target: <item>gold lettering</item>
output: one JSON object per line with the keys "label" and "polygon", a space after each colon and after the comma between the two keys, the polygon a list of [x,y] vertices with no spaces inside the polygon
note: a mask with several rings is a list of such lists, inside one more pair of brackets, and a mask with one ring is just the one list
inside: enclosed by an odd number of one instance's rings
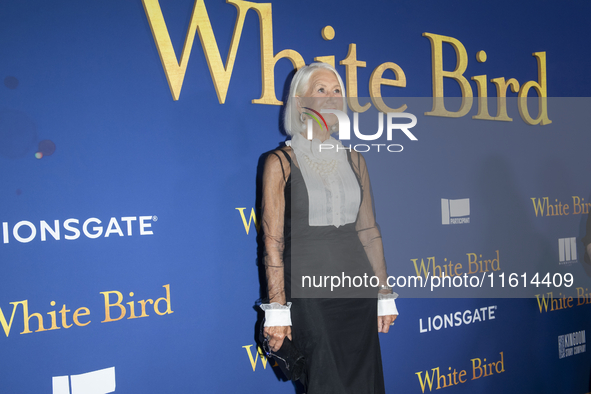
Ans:
{"label": "gold lettering", "polygon": [[[126,314],[126,308],[121,304],[123,297],[121,293],[117,291],[109,291],[107,292],[100,292],[104,295],[105,303],[105,319],[100,323],[115,321],[119,320],[124,318]],[[119,307],[121,312],[120,316],[117,318],[111,318],[110,312],[110,308],[115,306]],[[112,304],[109,303],[110,294],[116,294],[118,299],[116,303]]]}
{"label": "gold lettering", "polygon": [[254,8],[261,15],[271,14],[271,5],[254,3],[237,0],[227,0],[228,4],[233,4],[237,9],[237,17],[225,67],[221,59],[220,53],[204,2],[200,0],[195,1],[181,56],[180,63],[177,59],[158,0],[142,0],[144,8],[166,76],[174,101],[178,100],[181,90],[196,32],[199,31],[199,36],[219,102],[224,104],[240,40],[246,13],[250,8]]}
{"label": "gold lettering", "polygon": [[432,386],[434,381],[435,381],[435,375],[436,371],[439,377],[439,367],[435,368],[433,368],[432,371],[431,376],[429,376],[428,371],[425,371],[425,376],[424,381],[421,377],[422,372],[418,372],[414,373],[418,376],[420,387],[421,385],[422,393],[426,392],[425,391],[425,388],[427,384],[430,392],[432,390]]}
{"label": "gold lettering", "polygon": [[486,75],[477,76],[471,77],[472,80],[476,81],[478,93],[478,113],[472,117],[473,119],[486,120],[496,120],[489,115],[488,108],[487,84]]}
{"label": "gold lettering", "polygon": [[[546,125],[553,122],[548,118],[547,107],[547,86],[546,69],[546,52],[536,52],[531,55],[537,59],[538,73],[538,82],[533,81],[529,81],[523,84],[518,94],[518,106],[520,114],[525,123],[532,125],[538,125],[536,124]],[[529,89],[533,87],[538,92],[538,115],[536,119],[533,119],[530,115],[527,106],[527,98]]]}
{"label": "gold lettering", "polygon": [[67,312],[70,312],[70,310],[66,309],[66,306],[65,303],[59,313],[61,314],[62,318],[62,327],[67,328],[71,327],[72,325],[73,324],[69,324],[68,326],[66,318]]}
{"label": "gold lettering", "polygon": [[24,327],[23,333],[22,331],[21,334],[31,333],[33,332],[29,329],[29,325],[30,319],[35,316],[38,320],[38,329],[34,331],[36,332],[40,332],[48,330],[43,328],[43,319],[40,313],[33,313],[29,316],[28,309],[28,301],[26,300],[22,303],[23,307]]}
{"label": "gold lettering", "polygon": [[[475,273],[478,272],[479,268],[479,266],[477,260],[477,255],[473,253],[467,253],[469,266],[469,270],[468,274],[470,275]],[[476,267],[473,271],[472,267],[473,263]]]}
{"label": "gold lettering", "polygon": [[466,372],[467,371],[463,370],[459,373],[458,378],[460,382],[460,383],[464,383],[468,380],[466,379],[462,380],[462,376],[463,378],[466,374]]}
{"label": "gold lettering", "polygon": [[[369,85],[369,89],[371,100],[379,111],[384,113],[393,112],[403,112],[407,109],[407,105],[405,104],[395,109],[388,107],[383,101],[381,93],[381,85],[385,85],[399,87],[406,87],[406,77],[401,67],[394,63],[390,62],[386,62],[375,68],[370,77]],[[389,69],[394,72],[396,79],[392,79],[382,78],[384,71]]]}
{"label": "gold lettering", "polygon": [[153,300],[152,299],[149,299],[145,300],[141,300],[137,301],[141,304],[142,314],[138,317],[147,317],[150,316],[146,314],[146,310],[145,310],[147,302],[148,303],[153,304]]}
{"label": "gold lettering", "polygon": [[[553,297],[552,292],[549,292],[547,298],[542,294],[535,294],[539,308],[540,313],[544,312],[543,311],[547,312],[548,306],[548,301],[552,299]],[[540,299],[540,295],[541,297],[541,302]]]}
{"label": "gold lettering", "polygon": [[250,348],[254,345],[252,345],[243,346],[246,350],[250,360],[252,368],[253,368],[253,373],[256,369],[256,365],[258,360],[259,355],[260,356],[262,364],[263,364],[263,368],[266,369],[267,362],[267,358],[263,355],[262,351],[257,345],[257,351],[254,358],[253,357]]}
{"label": "gold lettering", "polygon": [[581,206],[580,201],[581,203],[580,197],[576,196],[572,196],[573,200],[573,214],[580,214],[581,212]]}
{"label": "gold lettering", "polygon": [[1,308],[0,309],[0,323],[1,323],[4,330],[6,336],[8,337],[9,335],[15,313],[18,305],[22,304],[24,309],[24,306],[28,302],[29,301],[25,300],[24,301],[14,302],[9,303],[13,305],[13,309],[9,323],[7,323],[4,315]]}
{"label": "gold lettering", "polygon": [[[421,34],[431,41],[432,63],[433,103],[432,111],[424,113],[429,116],[454,117],[461,117],[467,114],[472,106],[473,94],[469,81],[463,76],[468,64],[467,54],[465,48],[461,42],[455,38],[429,33]],[[460,86],[462,93],[462,102],[459,110],[455,112],[446,111],[444,104],[444,99],[443,78],[451,78],[457,81]],[[452,45],[455,51],[457,60],[455,71],[443,71],[443,63],[442,46],[444,42]]]}
{"label": "gold lettering", "polygon": [[[444,375],[440,375],[440,372],[438,367],[437,370],[437,385],[436,390],[439,389],[448,387],[446,380],[446,376]],[[441,384],[441,380],[443,377],[443,385]],[[451,381],[450,384],[451,386]]]}
{"label": "gold lettering", "polygon": [[516,79],[512,78],[505,82],[505,78],[503,77],[495,78],[490,81],[496,85],[497,95],[497,112],[495,120],[502,121],[512,121],[513,119],[509,117],[507,113],[506,102],[506,90],[510,87],[512,92],[516,93],[519,89],[519,83]]}
{"label": "gold lettering", "polygon": [[[167,285],[163,285],[163,286],[166,290],[166,296],[164,297],[158,298],[154,303],[154,308],[155,312],[159,315],[171,314],[174,313],[171,309],[170,289],[170,285],[168,283]],[[163,301],[166,303],[166,309],[164,312],[160,312],[160,311],[158,307],[159,303]]]}
{"label": "gold lettering", "polygon": [[270,3],[261,4],[249,2],[250,7],[254,8],[259,16],[261,40],[261,54],[262,76],[262,93],[259,99],[252,100],[253,105],[254,104],[282,105],[282,102],[276,99],[275,91],[274,70],[277,61],[285,57],[290,60],[294,68],[298,69],[304,66],[305,62],[301,55],[294,50],[288,49],[280,51],[277,55],[273,55],[272,10]]}
{"label": "gold lettering", "polygon": [[548,201],[548,197],[544,197],[543,199],[535,198],[531,198],[534,208],[536,216],[537,217],[539,213],[540,216],[544,216],[544,210],[547,204],[548,205],[549,205]]}
{"label": "gold lettering", "polygon": [[[51,330],[60,329],[60,328],[61,327],[57,326],[57,322],[56,311],[51,311],[47,313],[51,318],[51,327],[47,330]],[[55,301],[51,301],[50,304],[51,306],[55,306]]]}
{"label": "gold lettering", "polygon": [[349,107],[351,111],[360,113],[364,112],[371,107],[371,103],[367,103],[361,107],[358,100],[357,79],[357,67],[366,67],[366,62],[357,60],[356,53],[356,44],[352,43],[349,46],[349,50],[346,58],[339,62],[340,65],[346,65],[346,79],[347,99]]}
{"label": "gold lettering", "polygon": [[89,309],[85,307],[81,307],[76,310],[73,315],[73,319],[74,323],[78,326],[84,326],[88,325],[91,321],[89,320],[88,322],[84,323],[80,323],[78,319],[79,316],[86,316],[90,314],[90,313]]}
{"label": "gold lettering", "polygon": [[[482,75],[478,76],[475,76],[470,79],[476,81],[478,90],[478,114],[472,117],[473,119],[490,120],[495,120],[488,114],[488,103],[487,86],[486,75]],[[476,57],[478,62],[483,63],[487,60],[487,56],[486,51],[482,50],[476,53]]]}
{"label": "gold lettering", "polygon": [[[135,314],[134,301],[131,301],[126,303],[129,307],[130,311],[130,316],[126,319],[131,319],[138,318],[141,316],[136,316]],[[129,294],[130,297],[133,297],[135,293],[131,292]]]}
{"label": "gold lettering", "polygon": [[[474,358],[476,359],[471,359],[473,371],[472,377],[473,376],[471,380],[473,380],[481,378],[483,374],[483,369],[481,366],[481,360],[478,358]],[[480,375],[476,376],[476,372],[478,369],[479,374]],[[478,364],[477,366],[476,364],[476,360]]]}
{"label": "gold lettering", "polygon": [[[581,287],[578,287],[576,288],[577,292],[577,306],[584,305],[586,302],[586,297],[584,291],[585,290]],[[1,318],[3,316],[1,315],[0,315]],[[582,298],[582,302],[581,300]]]}
{"label": "gold lettering", "polygon": [[435,261],[435,257],[432,257],[428,258],[428,259],[428,263],[427,267],[425,267],[423,258],[422,260],[421,258],[420,269],[417,265],[417,263],[418,259],[411,259],[414,265],[416,274],[417,277],[423,275],[426,279],[430,268],[432,261],[434,265]]}
{"label": "gold lettering", "polygon": [[[496,258],[491,261],[491,269],[494,271],[499,271],[500,269],[500,263],[499,254],[499,250],[496,250]],[[495,263],[496,261],[496,265]]]}
{"label": "gold lettering", "polygon": [[[496,372],[499,373],[505,372],[504,365],[504,357],[503,352],[500,352],[501,357],[500,361],[496,363],[495,368]],[[499,370],[499,365],[501,365],[501,370]]]}
{"label": "gold lettering", "polygon": [[249,234],[250,226],[252,221],[254,221],[255,227],[257,231],[257,233],[260,229],[256,216],[254,208],[251,208],[251,213],[248,222],[247,222],[245,217],[244,210],[247,208],[236,208],[234,209],[239,210],[247,235]]}

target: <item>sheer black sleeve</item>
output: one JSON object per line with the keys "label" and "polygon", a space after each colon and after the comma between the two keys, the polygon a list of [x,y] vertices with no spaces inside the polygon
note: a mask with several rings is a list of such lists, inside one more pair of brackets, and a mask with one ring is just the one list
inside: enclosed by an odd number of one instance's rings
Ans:
{"label": "sheer black sleeve", "polygon": [[364,158],[360,153],[353,151],[351,154],[351,160],[353,168],[359,180],[362,191],[362,202],[359,211],[356,226],[359,238],[366,252],[375,274],[379,279],[381,285],[387,285],[387,279],[388,275],[384,255],[382,238],[380,230],[375,218],[375,214],[368,169]]}
{"label": "sheer black sleeve", "polygon": [[284,191],[290,170],[289,164],[282,152],[276,151],[269,154],[264,165],[262,203],[262,222],[264,249],[264,261],[266,273],[269,303],[275,302],[285,305],[286,299],[284,281],[284,269],[283,254],[285,245],[284,240],[284,225],[285,203]]}

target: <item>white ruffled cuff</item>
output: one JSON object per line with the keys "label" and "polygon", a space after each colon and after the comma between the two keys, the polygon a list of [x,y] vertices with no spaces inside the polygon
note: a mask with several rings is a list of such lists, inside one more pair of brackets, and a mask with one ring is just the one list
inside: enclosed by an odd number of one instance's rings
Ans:
{"label": "white ruffled cuff", "polygon": [[386,294],[378,293],[378,316],[397,315],[399,314],[396,305],[395,300],[398,296],[398,293]]}
{"label": "white ruffled cuff", "polygon": [[291,306],[291,302],[288,302],[287,305],[282,305],[276,302],[269,304],[260,304],[261,309],[265,312],[265,320],[264,327],[283,326],[292,326],[290,310]]}

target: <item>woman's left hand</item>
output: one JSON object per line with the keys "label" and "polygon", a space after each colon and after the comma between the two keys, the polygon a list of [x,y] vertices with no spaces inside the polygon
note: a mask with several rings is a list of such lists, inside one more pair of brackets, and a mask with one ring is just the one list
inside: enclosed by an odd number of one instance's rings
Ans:
{"label": "woman's left hand", "polygon": [[384,316],[378,316],[378,332],[384,333],[388,333],[391,326],[397,317],[399,315],[388,315]]}

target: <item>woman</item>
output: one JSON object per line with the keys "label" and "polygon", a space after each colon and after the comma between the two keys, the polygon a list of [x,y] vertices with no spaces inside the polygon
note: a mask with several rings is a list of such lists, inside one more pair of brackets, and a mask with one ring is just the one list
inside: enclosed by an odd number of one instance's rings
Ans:
{"label": "woman", "polygon": [[[269,303],[262,306],[265,311],[265,332],[272,350],[278,350],[287,336],[306,357],[308,394],[347,393],[384,393],[384,386],[378,332],[387,333],[398,313],[391,290],[387,285],[387,276],[380,233],[374,218],[368,172],[363,157],[355,151],[348,152],[330,135],[339,122],[335,114],[321,114],[325,122],[318,116],[322,109],[337,109],[346,112],[345,94],[342,80],[334,68],[324,63],[314,63],[298,70],[292,81],[284,119],[285,130],[293,137],[284,147],[272,152],[264,163],[262,221]],[[343,277],[343,287],[336,290],[306,285],[305,277],[317,278],[316,273],[321,278],[326,274]],[[364,274],[377,277],[379,282],[363,289],[345,285],[345,278]],[[312,123],[312,140],[307,140],[309,123]],[[384,297],[376,302],[377,286]],[[353,295],[350,290],[363,290]]]}

